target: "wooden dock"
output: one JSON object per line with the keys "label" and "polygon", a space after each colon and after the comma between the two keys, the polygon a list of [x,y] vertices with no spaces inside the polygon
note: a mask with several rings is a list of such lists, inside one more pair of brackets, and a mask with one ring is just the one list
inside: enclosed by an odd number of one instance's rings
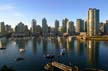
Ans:
{"label": "wooden dock", "polygon": [[105,71],[101,69],[90,68],[78,69],[78,67],[76,66],[72,67],[59,63],[55,61],[53,62],[49,62],[51,63],[46,64],[44,68],[49,71],[51,71],[49,70],[53,71],[53,67],[55,67],[63,71]]}
{"label": "wooden dock", "polygon": [[52,62],[46,65],[45,64],[45,69],[47,69],[47,70],[51,68],[51,67],[55,67],[60,69],[64,71],[72,71],[72,67],[64,65],[64,64],[59,63],[55,61],[56,62]]}

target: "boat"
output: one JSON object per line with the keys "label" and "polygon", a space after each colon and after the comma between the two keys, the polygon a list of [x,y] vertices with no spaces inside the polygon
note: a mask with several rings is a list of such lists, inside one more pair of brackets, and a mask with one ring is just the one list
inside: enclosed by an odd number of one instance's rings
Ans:
{"label": "boat", "polygon": [[50,58],[54,58],[54,55],[52,55],[46,54],[48,55],[44,55],[44,57],[50,59]]}
{"label": "boat", "polygon": [[15,60],[16,61],[20,61],[25,59],[21,57],[20,57]]}
{"label": "boat", "polygon": [[19,51],[20,53],[25,51],[25,49],[24,48],[20,48]]}
{"label": "boat", "polygon": [[60,55],[64,55],[65,53],[65,48],[61,48],[60,51]]}
{"label": "boat", "polygon": [[4,50],[7,49],[3,47],[1,48],[0,49],[0,50]]}

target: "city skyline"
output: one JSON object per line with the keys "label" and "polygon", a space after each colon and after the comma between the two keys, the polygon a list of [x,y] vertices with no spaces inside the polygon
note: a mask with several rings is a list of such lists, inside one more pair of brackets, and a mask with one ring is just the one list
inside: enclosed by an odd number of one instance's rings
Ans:
{"label": "city skyline", "polygon": [[30,27],[31,27],[31,23],[32,19],[36,19],[37,20],[37,24],[42,26],[42,19],[45,17],[47,19],[48,23],[46,23],[50,26],[53,26],[54,28],[54,22],[56,19],[59,20],[60,24],[61,27],[62,23],[62,19],[66,18],[65,17],[69,19],[70,21],[74,21],[75,22],[77,18],[86,19],[87,17],[87,12],[89,8],[96,8],[100,10],[100,21],[102,22],[106,20],[107,20],[107,15],[108,9],[106,8],[107,4],[108,1],[104,0],[105,1],[101,0],[87,0],[89,1],[76,0],[70,1],[72,0],[49,0],[51,1],[47,0],[29,0],[31,1],[27,0],[1,0],[0,5],[0,21],[4,21],[7,24],[12,25],[12,27],[16,27],[14,26],[17,25],[20,21],[29,26]]}

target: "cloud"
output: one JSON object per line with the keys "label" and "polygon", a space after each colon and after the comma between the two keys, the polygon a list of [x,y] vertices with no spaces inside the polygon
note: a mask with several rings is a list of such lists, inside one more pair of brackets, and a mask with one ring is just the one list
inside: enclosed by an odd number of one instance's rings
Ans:
{"label": "cloud", "polygon": [[10,5],[0,5],[0,11],[7,11],[15,9],[14,8],[14,6]]}
{"label": "cloud", "polygon": [[23,13],[22,13],[19,11],[17,9],[14,5],[8,4],[4,4],[6,5],[0,5],[0,13],[4,13],[8,14],[12,16],[19,17],[23,17],[24,16]]}

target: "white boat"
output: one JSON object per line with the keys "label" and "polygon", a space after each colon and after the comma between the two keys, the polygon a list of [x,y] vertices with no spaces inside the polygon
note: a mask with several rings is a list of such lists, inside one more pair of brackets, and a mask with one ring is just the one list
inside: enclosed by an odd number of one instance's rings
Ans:
{"label": "white boat", "polygon": [[65,53],[65,48],[61,48],[60,51],[60,55],[64,55]]}
{"label": "white boat", "polygon": [[25,51],[25,49],[21,48],[19,50],[20,53]]}

